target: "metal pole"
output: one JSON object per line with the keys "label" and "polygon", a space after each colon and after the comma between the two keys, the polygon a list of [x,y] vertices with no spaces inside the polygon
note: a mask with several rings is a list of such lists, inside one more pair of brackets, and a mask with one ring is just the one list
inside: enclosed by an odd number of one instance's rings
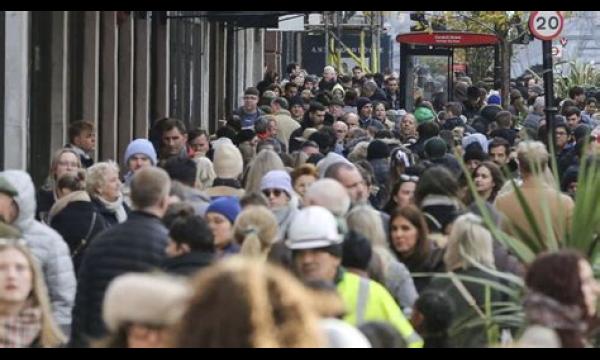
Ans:
{"label": "metal pole", "polygon": [[554,117],[557,112],[557,109],[554,105],[553,80],[552,44],[552,40],[543,40],[542,48],[543,50],[543,74],[545,98],[545,105],[546,123],[550,133],[552,142],[554,145],[556,139],[554,125],[555,125],[555,121]]}
{"label": "metal pole", "polygon": [[328,13],[324,11],[323,15],[324,19],[324,39],[325,47],[324,45],[325,62],[325,66],[329,65],[328,64],[329,56],[329,39],[328,18]]}

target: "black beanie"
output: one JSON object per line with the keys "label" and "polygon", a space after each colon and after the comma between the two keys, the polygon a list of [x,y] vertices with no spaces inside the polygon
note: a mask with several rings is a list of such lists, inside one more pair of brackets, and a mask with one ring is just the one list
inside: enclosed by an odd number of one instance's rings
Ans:
{"label": "black beanie", "polygon": [[487,160],[487,155],[483,150],[480,144],[476,142],[475,142],[471,144],[470,144],[465,148],[465,152],[463,158],[464,161],[466,162],[470,160],[476,160],[483,161]]}
{"label": "black beanie", "polygon": [[365,105],[373,103],[372,102],[369,98],[365,97],[361,97],[359,98],[358,98],[356,103],[357,105],[357,111],[360,113],[361,110]]}
{"label": "black beanie", "polygon": [[429,139],[425,142],[424,149],[425,154],[427,155],[429,159],[435,159],[442,158],[446,154],[448,146],[446,142],[440,136],[436,136]]}
{"label": "black beanie", "polygon": [[380,140],[373,140],[369,145],[367,149],[367,160],[384,159],[389,157],[389,149],[386,143]]}
{"label": "black beanie", "polygon": [[372,249],[369,240],[361,234],[352,230],[350,230],[345,237],[342,246],[343,250],[342,261],[342,266],[347,267],[354,268],[366,271],[372,256]]}

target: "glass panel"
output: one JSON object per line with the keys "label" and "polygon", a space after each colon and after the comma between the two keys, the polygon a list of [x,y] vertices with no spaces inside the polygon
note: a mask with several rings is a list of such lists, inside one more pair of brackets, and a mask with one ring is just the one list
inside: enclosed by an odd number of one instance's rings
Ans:
{"label": "glass panel", "polygon": [[448,77],[449,71],[448,56],[413,55],[409,57],[408,66],[407,83],[406,102],[408,111],[413,111],[415,102],[420,98],[424,100],[432,103],[436,112],[443,110],[443,105],[448,101]]}

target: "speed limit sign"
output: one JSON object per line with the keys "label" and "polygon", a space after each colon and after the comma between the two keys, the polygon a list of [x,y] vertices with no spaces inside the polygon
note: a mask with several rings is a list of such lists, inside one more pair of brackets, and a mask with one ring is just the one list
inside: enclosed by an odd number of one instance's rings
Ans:
{"label": "speed limit sign", "polygon": [[551,40],[558,36],[562,31],[564,20],[563,16],[557,11],[535,11],[530,15],[529,22],[529,28],[533,36],[541,40]]}

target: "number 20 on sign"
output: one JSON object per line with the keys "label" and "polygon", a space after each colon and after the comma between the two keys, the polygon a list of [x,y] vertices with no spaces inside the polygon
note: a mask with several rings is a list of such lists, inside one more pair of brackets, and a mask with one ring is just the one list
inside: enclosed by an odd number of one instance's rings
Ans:
{"label": "number 20 on sign", "polygon": [[564,20],[563,16],[557,11],[533,11],[529,19],[529,28],[533,36],[541,40],[551,40],[557,37],[562,31]]}

